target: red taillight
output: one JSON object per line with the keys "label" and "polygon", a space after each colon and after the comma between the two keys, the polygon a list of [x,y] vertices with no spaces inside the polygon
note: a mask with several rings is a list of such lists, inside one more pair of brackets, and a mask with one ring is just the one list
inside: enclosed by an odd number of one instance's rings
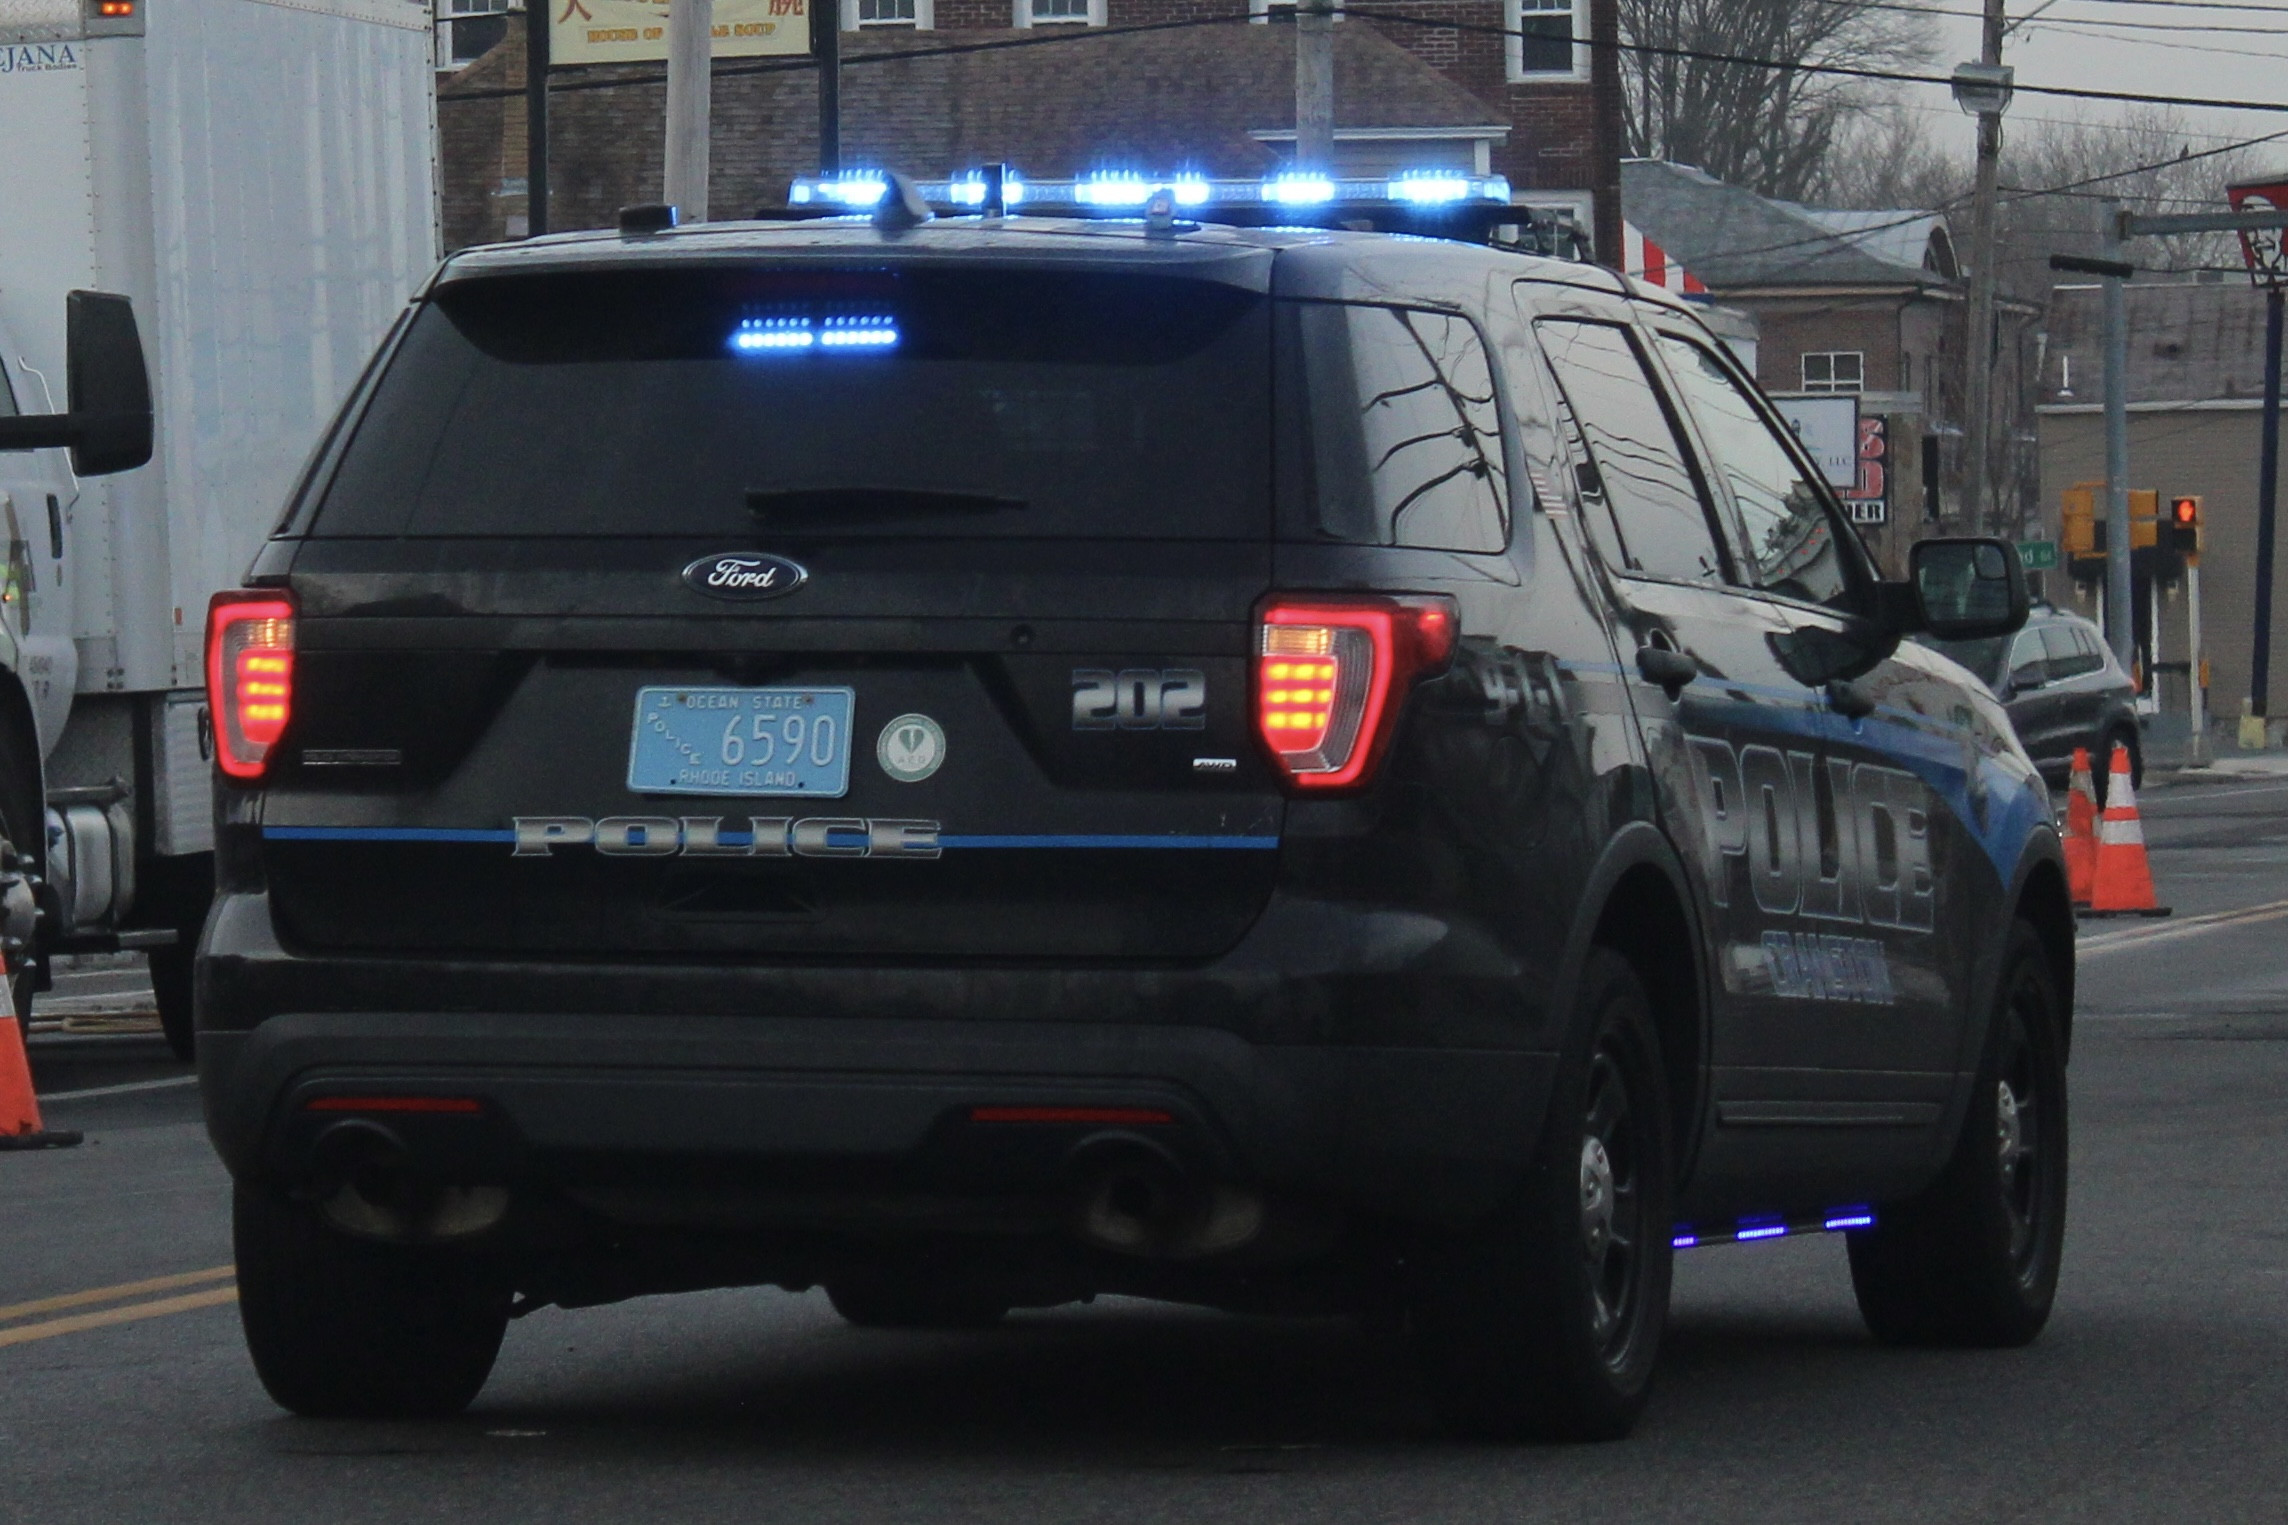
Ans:
{"label": "red taillight", "polygon": [[1158,1108],[1087,1106],[980,1106],[972,1108],[970,1122],[982,1124],[1019,1124],[1145,1126],[1169,1125],[1176,1120],[1171,1113]]}
{"label": "red taillight", "polygon": [[1413,682],[1443,668],[1452,656],[1457,621],[1452,601],[1442,596],[1394,596],[1365,598],[1275,599],[1260,617],[1255,709],[1260,737],[1292,785],[1308,790],[1338,789],[1363,785],[1386,747],[1396,714]]}
{"label": "red taillight", "polygon": [[304,1103],[304,1111],[326,1113],[379,1113],[477,1115],[483,1112],[483,1104],[475,1098],[455,1097],[393,1095],[319,1096]]}
{"label": "red taillight", "polygon": [[207,685],[219,766],[232,778],[252,781],[263,777],[269,754],[290,719],[293,681],[295,608],[291,600],[273,592],[219,592],[210,604],[206,649]]}

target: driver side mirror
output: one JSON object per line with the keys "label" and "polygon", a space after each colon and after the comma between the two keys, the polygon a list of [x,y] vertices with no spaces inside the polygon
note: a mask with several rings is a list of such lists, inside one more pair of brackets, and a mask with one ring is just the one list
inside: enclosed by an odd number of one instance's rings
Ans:
{"label": "driver side mirror", "polygon": [[1964,537],[1925,540],[1911,546],[1907,583],[1886,585],[1886,621],[1904,633],[1921,629],[1942,640],[1967,640],[2007,636],[2022,628],[2029,614],[2029,600],[2022,563],[2011,544],[1996,538]]}
{"label": "driver side mirror", "polygon": [[69,447],[74,472],[82,477],[113,474],[147,464],[153,452],[153,414],[149,382],[135,317],[128,297],[76,290],[66,296],[68,412],[0,419],[0,451]]}

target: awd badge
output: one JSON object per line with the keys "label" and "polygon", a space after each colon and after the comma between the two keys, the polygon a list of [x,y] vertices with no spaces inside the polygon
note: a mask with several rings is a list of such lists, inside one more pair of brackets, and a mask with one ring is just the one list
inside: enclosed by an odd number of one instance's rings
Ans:
{"label": "awd badge", "polygon": [[884,772],[894,780],[905,783],[919,783],[938,771],[946,755],[947,744],[943,729],[930,717],[916,712],[897,716],[887,723],[877,739],[876,758]]}

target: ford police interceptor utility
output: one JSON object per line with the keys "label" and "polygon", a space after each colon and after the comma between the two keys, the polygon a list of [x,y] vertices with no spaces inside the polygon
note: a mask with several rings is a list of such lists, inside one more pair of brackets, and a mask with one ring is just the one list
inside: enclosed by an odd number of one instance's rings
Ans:
{"label": "ford police interceptor utility", "polygon": [[1867,1323],[1888,1342],[1997,1346],[2031,1340],[2050,1309],[2064,1216],[2072,920],[2046,795],[1994,700],[1960,667],[1902,635],[1990,636],[2025,618],[2022,574],[1998,541],[1927,541],[1907,583],[1884,584],[1784,425],[1687,308],[1597,269],[1457,243],[1327,231],[988,217],[934,219],[894,195],[880,217],[571,235],[450,258],[383,344],[246,581],[211,609],[208,664],[220,765],[219,896],[199,954],[199,1056],[211,1134],[234,1175],[240,1304],[255,1365],[276,1400],[303,1414],[436,1414],[470,1402],[516,1312],[725,1285],[820,1286],[855,1324],[946,1327],[1112,1292],[1265,1312],[1404,1311],[1441,1412],[1463,1433],[1600,1437],[1624,1433],[1646,1399],[1680,1247],[1841,1230]]}

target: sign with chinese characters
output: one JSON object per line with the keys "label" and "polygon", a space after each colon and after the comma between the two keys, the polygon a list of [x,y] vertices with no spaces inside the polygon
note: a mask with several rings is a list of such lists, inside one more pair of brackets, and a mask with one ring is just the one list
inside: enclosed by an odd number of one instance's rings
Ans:
{"label": "sign with chinese characters", "polygon": [[[661,62],[667,58],[668,0],[551,0],[550,64],[555,65]],[[713,58],[807,53],[809,45],[808,0],[715,0],[713,11]]]}
{"label": "sign with chinese characters", "polygon": [[1772,399],[1785,422],[1819,467],[1827,484],[1841,492],[1853,487],[1859,480],[1859,422],[1858,397],[1852,393],[1827,395],[1790,395]]}

